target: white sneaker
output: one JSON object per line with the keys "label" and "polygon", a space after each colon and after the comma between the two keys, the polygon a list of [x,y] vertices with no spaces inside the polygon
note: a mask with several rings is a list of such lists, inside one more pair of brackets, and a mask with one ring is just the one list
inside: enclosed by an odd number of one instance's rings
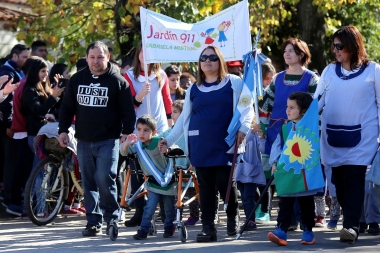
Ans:
{"label": "white sneaker", "polygon": [[326,219],[325,221],[324,217],[320,216],[318,216],[315,223],[315,227],[325,227],[326,223]]}

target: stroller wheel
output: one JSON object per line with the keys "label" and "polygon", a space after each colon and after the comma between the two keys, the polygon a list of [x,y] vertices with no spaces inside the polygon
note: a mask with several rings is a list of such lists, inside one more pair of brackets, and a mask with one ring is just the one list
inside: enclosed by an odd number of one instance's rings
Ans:
{"label": "stroller wheel", "polygon": [[114,241],[117,239],[118,235],[118,227],[116,222],[112,221],[110,224],[109,231],[109,235],[111,240]]}
{"label": "stroller wheel", "polygon": [[188,235],[187,231],[186,226],[180,226],[179,228],[178,226],[179,238],[182,243],[185,243],[188,237]]}

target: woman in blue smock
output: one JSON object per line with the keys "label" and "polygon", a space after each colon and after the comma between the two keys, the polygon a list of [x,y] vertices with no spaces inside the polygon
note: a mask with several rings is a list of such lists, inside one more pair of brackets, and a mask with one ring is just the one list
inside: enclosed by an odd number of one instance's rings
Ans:
{"label": "woman in blue smock", "polygon": [[[202,214],[201,216],[203,228],[201,233],[197,235],[197,242],[217,241],[214,224],[215,210],[215,186],[223,198],[226,194],[233,155],[226,153],[230,148],[224,139],[228,136],[227,130],[236,108],[243,85],[242,81],[238,76],[228,74],[226,64],[219,49],[213,46],[208,46],[202,52],[199,59],[199,70],[196,84],[191,85],[186,93],[184,108],[182,113],[170,134],[161,142],[171,146],[183,133],[187,146],[185,151],[189,156],[191,164],[196,168],[198,180],[200,187],[200,202]],[[228,203],[227,214],[227,234],[233,237],[238,231],[239,227],[236,182],[233,182]],[[253,109],[249,115],[242,124],[237,134],[237,144],[240,145],[248,131],[253,117]]]}

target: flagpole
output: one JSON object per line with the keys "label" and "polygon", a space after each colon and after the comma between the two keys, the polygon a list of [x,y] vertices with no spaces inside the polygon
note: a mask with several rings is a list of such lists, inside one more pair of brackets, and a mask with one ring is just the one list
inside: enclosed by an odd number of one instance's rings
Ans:
{"label": "flagpole", "polygon": [[[146,63],[146,58],[145,41],[145,37],[143,31],[141,31],[142,41],[143,59],[145,79],[145,83],[148,83],[148,67]],[[145,96],[146,100],[147,108],[147,112],[150,116],[151,115],[150,100],[150,92]],[[140,7],[140,11],[141,13],[141,9],[144,7]]]}
{"label": "flagpole", "polygon": [[261,79],[261,83],[259,79],[260,77],[261,65],[259,59],[258,60],[259,54],[258,49],[258,45],[260,34],[260,29],[258,29],[258,31],[255,37],[254,41],[253,52],[255,55],[255,62],[254,64],[256,65],[257,73],[253,72],[254,78],[254,84],[255,82],[254,93],[253,95],[255,107],[256,121],[257,124],[260,124],[258,98],[263,96],[262,81]]}

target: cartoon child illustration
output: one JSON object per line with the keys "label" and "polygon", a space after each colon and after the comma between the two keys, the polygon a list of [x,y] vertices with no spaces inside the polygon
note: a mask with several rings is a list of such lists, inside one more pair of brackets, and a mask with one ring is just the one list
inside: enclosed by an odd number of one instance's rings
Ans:
{"label": "cartoon child illustration", "polygon": [[224,47],[225,45],[225,41],[227,41],[227,36],[226,38],[225,33],[228,29],[231,23],[230,21],[223,21],[218,27],[219,33],[219,37],[218,42],[221,42],[220,47]]}
{"label": "cartoon child illustration", "polygon": [[206,30],[206,33],[203,33],[202,31],[201,36],[203,37],[207,36],[205,41],[205,45],[211,45],[214,41],[214,40],[211,36],[211,35],[214,30],[214,28],[210,28]]}

